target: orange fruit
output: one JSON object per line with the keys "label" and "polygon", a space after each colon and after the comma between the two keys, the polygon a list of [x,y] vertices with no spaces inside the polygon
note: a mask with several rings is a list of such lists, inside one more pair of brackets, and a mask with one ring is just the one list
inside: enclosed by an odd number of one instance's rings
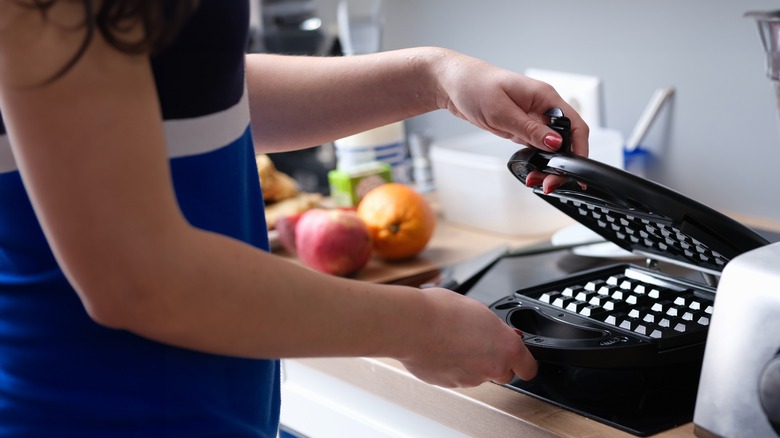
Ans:
{"label": "orange fruit", "polygon": [[357,214],[367,225],[373,240],[374,251],[377,256],[386,260],[400,260],[410,258],[420,253],[427,245],[433,233],[436,223],[436,217],[430,205],[425,198],[409,186],[398,183],[386,183],[372,189],[362,198],[357,207]]}

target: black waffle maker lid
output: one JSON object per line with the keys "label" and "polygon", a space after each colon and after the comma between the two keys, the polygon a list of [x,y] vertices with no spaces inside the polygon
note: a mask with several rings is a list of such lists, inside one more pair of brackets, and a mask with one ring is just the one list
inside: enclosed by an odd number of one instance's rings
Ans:
{"label": "black waffle maker lid", "polygon": [[729,260],[743,253],[767,244],[767,240],[756,232],[725,215],[664,186],[615,167],[571,153],[569,121],[557,107],[545,113],[551,118],[550,127],[561,133],[564,141],[559,153],[551,153],[532,148],[522,149],[513,154],[508,163],[509,170],[525,185],[528,174],[534,170],[561,175],[569,180],[552,193],[545,194],[540,186],[533,187],[535,194],[598,234],[622,248],[639,256],[672,263],[713,275],[719,275]]}

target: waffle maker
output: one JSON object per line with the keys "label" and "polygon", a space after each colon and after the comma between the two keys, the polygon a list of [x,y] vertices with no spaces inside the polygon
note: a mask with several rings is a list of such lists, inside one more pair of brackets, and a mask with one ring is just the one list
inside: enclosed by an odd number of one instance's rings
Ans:
{"label": "waffle maker", "polygon": [[[565,176],[569,181],[547,196],[540,187],[533,187],[535,194],[587,227],[625,250],[646,258],[648,265],[623,264],[587,271],[550,283],[521,290],[491,305],[491,309],[510,325],[522,331],[524,342],[538,361],[590,368],[616,368],[649,367],[702,359],[718,279],[724,267],[732,258],[769,243],[764,237],[724,215],[668,188],[622,170],[571,153],[570,122],[557,107],[545,113],[552,120],[549,126],[563,135],[564,143],[559,153],[551,153],[529,148],[518,150],[508,162],[508,169],[524,184],[529,173],[534,170]],[[668,276],[654,268],[659,260],[701,272],[701,282]]]}
{"label": "waffle maker", "polygon": [[[602,261],[582,270],[575,270],[537,283],[523,283],[520,278],[510,282],[523,285],[508,296],[491,300],[490,309],[509,325],[520,330],[525,344],[540,364],[537,377],[528,382],[516,379],[504,386],[639,436],[647,436],[692,421],[708,329],[713,315],[715,291],[723,269],[734,257],[770,243],[766,238],[726,216],[671,189],[619,169],[571,153],[570,122],[557,107],[547,111],[551,127],[562,135],[564,142],[557,154],[530,148],[518,150],[508,162],[509,171],[524,185],[529,172],[538,171],[565,176],[568,182],[546,195],[540,186],[531,188],[536,195],[614,244],[646,260],[645,264]],[[548,254],[529,258],[504,258],[476,284],[470,293],[495,290],[487,286],[509,281],[505,274],[527,265],[558,266],[567,255]]]}

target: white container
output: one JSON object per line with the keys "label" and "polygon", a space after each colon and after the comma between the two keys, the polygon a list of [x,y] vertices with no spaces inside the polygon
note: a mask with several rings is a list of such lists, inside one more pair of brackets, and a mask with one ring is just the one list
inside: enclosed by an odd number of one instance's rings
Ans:
{"label": "white container", "polygon": [[337,159],[337,169],[349,171],[358,166],[375,160],[386,163],[392,167],[394,181],[405,183],[409,180],[409,161],[407,157],[405,125],[400,121],[376,128],[334,141]]}
{"label": "white container", "polygon": [[522,184],[508,169],[507,164],[513,153],[524,147],[486,132],[479,133],[433,142],[430,150],[434,181],[444,217],[448,221],[486,231],[517,237],[528,237],[549,234],[565,226],[573,224],[574,220],[550,205]]}

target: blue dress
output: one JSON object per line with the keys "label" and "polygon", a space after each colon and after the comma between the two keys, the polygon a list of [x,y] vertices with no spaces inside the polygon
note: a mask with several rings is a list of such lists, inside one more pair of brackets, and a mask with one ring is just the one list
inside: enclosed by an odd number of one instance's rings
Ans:
{"label": "blue dress", "polygon": [[[279,417],[279,362],[275,360],[254,360],[207,354],[157,343],[125,331],[106,328],[91,320],[54,258],[34,214],[9,147],[9,140],[0,122],[0,436],[150,437],[245,436],[276,436]],[[193,225],[230,236],[267,250],[268,242],[261,195],[249,125],[249,115],[244,72],[244,51],[247,43],[248,5],[247,1],[201,0],[198,11],[187,23],[175,43],[152,59],[168,144],[174,186],[181,209]]]}

